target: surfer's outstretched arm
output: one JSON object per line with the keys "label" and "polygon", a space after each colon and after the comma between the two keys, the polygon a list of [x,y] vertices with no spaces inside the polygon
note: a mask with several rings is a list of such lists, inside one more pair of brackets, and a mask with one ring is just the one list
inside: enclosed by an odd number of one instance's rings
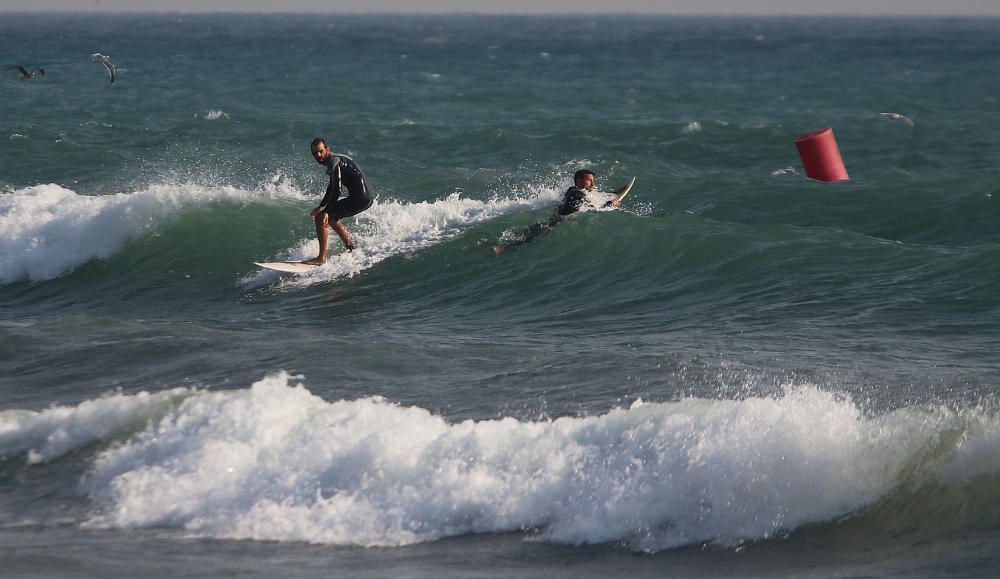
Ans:
{"label": "surfer's outstretched arm", "polygon": [[628,184],[620,188],[614,192],[614,198],[605,203],[604,207],[620,207],[621,200],[628,194],[637,179],[633,177]]}

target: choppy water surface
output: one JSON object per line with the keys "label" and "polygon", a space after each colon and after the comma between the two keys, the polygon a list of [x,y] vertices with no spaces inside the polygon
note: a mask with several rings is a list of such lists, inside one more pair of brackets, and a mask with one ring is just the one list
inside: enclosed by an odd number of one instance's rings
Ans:
{"label": "choppy water surface", "polygon": [[[138,549],[147,575],[487,575],[491,576],[995,574],[1000,430],[996,393],[1000,331],[997,136],[997,20],[728,19],[654,17],[19,15],[0,22],[0,44],[11,63],[45,67],[46,76],[23,82],[13,70],[0,80],[6,120],[0,129],[0,504],[1,566],[14,575],[109,575],[133,570]],[[326,187],[307,145],[318,134],[359,162],[380,197],[373,209],[347,221],[359,248],[302,277],[263,272],[252,261],[311,258],[317,248],[308,214]],[[495,256],[489,247],[548,217],[579,167],[593,168],[602,191],[638,179],[622,210],[585,211],[532,242]],[[833,126],[852,181],[825,185],[804,178],[793,140],[824,125]],[[115,84],[89,55],[100,50],[118,65]]]}

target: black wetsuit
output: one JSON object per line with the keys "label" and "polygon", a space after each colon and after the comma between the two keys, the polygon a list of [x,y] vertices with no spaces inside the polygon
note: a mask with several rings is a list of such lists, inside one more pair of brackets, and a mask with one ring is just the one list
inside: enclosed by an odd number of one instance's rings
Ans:
{"label": "black wetsuit", "polygon": [[[352,159],[344,155],[331,153],[324,164],[327,168],[327,173],[330,178],[326,193],[320,204],[330,216],[331,221],[337,221],[345,217],[355,215],[367,209],[372,205],[374,197],[365,177],[359,168]],[[342,185],[348,189],[348,196],[340,199]]]}
{"label": "black wetsuit", "polygon": [[567,216],[577,212],[585,205],[591,205],[587,192],[573,186],[568,189],[564,195],[563,201],[556,211],[549,219],[547,223],[534,223],[525,230],[525,239],[513,245],[518,245],[532,240],[540,235],[547,233],[556,225],[560,223]]}
{"label": "black wetsuit", "polygon": [[574,185],[568,189],[564,195],[563,201],[557,210],[558,216],[566,216],[579,211],[584,204],[589,205],[591,204],[587,196],[587,192],[579,189]]}

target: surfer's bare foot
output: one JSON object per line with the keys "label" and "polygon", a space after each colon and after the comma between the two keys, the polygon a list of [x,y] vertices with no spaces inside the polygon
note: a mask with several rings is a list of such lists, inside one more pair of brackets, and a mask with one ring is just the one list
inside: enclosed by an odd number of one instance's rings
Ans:
{"label": "surfer's bare foot", "polygon": [[317,265],[315,266],[323,265],[327,260],[323,258],[318,257],[309,260],[305,260],[300,263],[308,265]]}

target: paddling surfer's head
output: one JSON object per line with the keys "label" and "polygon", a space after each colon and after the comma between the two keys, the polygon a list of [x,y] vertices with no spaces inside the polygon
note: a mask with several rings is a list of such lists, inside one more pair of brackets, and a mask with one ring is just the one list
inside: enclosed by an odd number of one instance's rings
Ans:
{"label": "paddling surfer's head", "polygon": [[311,150],[313,158],[320,164],[324,164],[331,153],[324,138],[318,137],[311,142]]}
{"label": "paddling surfer's head", "polygon": [[579,169],[574,175],[574,184],[578,190],[592,191],[594,187],[595,174],[591,171],[587,169]]}

